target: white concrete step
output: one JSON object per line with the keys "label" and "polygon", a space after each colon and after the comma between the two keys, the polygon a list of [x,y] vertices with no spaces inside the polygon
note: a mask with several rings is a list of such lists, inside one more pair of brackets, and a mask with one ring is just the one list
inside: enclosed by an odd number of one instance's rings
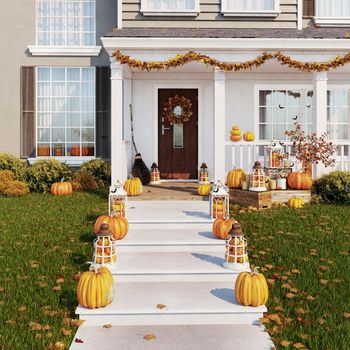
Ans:
{"label": "white concrete step", "polygon": [[126,216],[130,224],[131,223],[142,223],[140,224],[149,223],[213,223],[209,216],[209,201],[136,201],[128,200],[126,207]]}
{"label": "white concrete step", "polygon": [[139,225],[131,224],[128,235],[122,240],[117,242],[117,246],[118,252],[158,252],[185,251],[189,252],[202,251],[222,251],[226,241],[215,238],[212,232],[212,224],[147,224]]}
{"label": "white concrete step", "polygon": [[116,264],[111,267],[110,269],[117,282],[159,282],[182,281],[231,281],[237,273],[222,266],[224,259],[224,248],[219,252],[148,252],[144,253],[136,252],[123,252],[118,255]]}
{"label": "white concrete step", "polygon": [[[233,350],[237,349],[252,350],[270,350],[272,347],[272,343],[268,334],[261,325],[234,325],[202,326],[128,326],[113,327],[107,329],[100,326],[86,326],[84,325],[79,328],[71,345],[70,350],[94,350],[98,349],[111,350],[121,349],[130,350],[220,350]],[[154,335],[156,338],[152,340],[145,340],[144,335]],[[75,342],[75,339],[80,339],[83,343]]]}
{"label": "white concrete step", "polygon": [[[79,305],[76,311],[80,318],[86,321],[86,325],[100,325],[107,324],[128,326],[129,325],[202,325],[225,324],[251,324],[261,318],[266,310],[266,306],[254,307],[245,307],[236,302],[233,289],[235,281],[230,282],[219,282],[215,283],[201,282],[133,283],[116,283],[115,288],[116,294],[112,303],[104,308],[90,310]],[[166,305],[162,308],[156,308],[158,304]]]}

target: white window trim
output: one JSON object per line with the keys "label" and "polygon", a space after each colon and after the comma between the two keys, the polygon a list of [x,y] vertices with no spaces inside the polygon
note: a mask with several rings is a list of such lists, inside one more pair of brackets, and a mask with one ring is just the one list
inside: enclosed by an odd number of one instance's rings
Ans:
{"label": "white window trim", "polygon": [[102,46],[85,46],[81,47],[75,46],[71,46],[67,47],[63,46],[39,46],[35,45],[33,46],[28,46],[29,52],[34,56],[76,56],[83,57],[87,56],[89,57],[94,56],[98,56],[102,50]]}
{"label": "white window trim", "polygon": [[200,12],[200,5],[199,0],[195,0],[195,5],[194,9],[184,10],[160,10],[148,9],[147,6],[147,0],[141,0],[141,7],[140,12],[145,16],[172,16],[170,17],[177,16],[193,16],[191,17],[197,16]]}
{"label": "white window trim", "polygon": [[222,0],[221,5],[221,12],[223,16],[232,17],[276,17],[281,13],[280,8],[280,0],[275,0],[275,4],[274,9],[273,11],[236,11],[228,10],[228,5],[227,0]]}
{"label": "white window trim", "polygon": [[315,16],[314,18],[314,22],[316,26],[321,27],[346,27],[350,26],[350,17],[319,17]]}

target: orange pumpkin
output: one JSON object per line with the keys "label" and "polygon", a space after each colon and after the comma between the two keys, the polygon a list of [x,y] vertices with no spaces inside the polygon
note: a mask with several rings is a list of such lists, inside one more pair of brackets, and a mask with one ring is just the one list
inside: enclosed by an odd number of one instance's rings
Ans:
{"label": "orange pumpkin", "polygon": [[37,148],[37,156],[50,156],[50,147],[46,145],[39,145]]}
{"label": "orange pumpkin", "polygon": [[250,132],[248,131],[244,133],[243,138],[246,141],[251,142],[249,141],[253,141],[255,140],[255,136],[254,132]]}
{"label": "orange pumpkin", "polygon": [[96,221],[94,227],[94,233],[97,234],[100,230],[101,225],[105,223],[107,224],[114,238],[114,239],[119,240],[123,239],[127,234],[128,232],[128,222],[126,218],[124,217],[117,216],[113,217],[108,215],[101,215]]}
{"label": "orange pumpkin", "polygon": [[226,182],[228,187],[231,188],[241,188],[242,186],[242,181],[245,181],[246,178],[245,173],[243,169],[234,169],[228,172]]}
{"label": "orange pumpkin", "polygon": [[64,195],[68,195],[72,193],[73,192],[73,188],[71,183],[69,182],[63,182],[63,179],[61,182],[57,182],[52,184],[51,187],[51,193],[54,195],[59,195],[57,196]]}
{"label": "orange pumpkin", "polygon": [[80,146],[78,145],[73,145],[72,147],[71,145],[70,155],[73,156],[80,156]]}
{"label": "orange pumpkin", "polygon": [[226,220],[221,218],[219,218],[215,220],[213,224],[213,232],[216,237],[220,239],[226,239],[228,236],[229,231],[230,231],[235,220],[231,219]]}
{"label": "orange pumpkin", "polygon": [[312,185],[312,179],[310,175],[306,173],[304,173],[292,172],[288,174],[288,179],[287,177],[288,182],[288,186],[292,189],[301,190],[307,190],[311,189]]}
{"label": "orange pumpkin", "polygon": [[233,126],[230,132],[230,137],[231,141],[236,142],[241,140],[241,132],[239,127],[237,126]]}

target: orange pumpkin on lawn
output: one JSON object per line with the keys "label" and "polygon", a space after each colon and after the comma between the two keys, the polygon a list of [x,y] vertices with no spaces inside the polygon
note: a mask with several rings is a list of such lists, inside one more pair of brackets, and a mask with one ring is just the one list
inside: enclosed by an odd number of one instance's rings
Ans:
{"label": "orange pumpkin on lawn", "polygon": [[64,195],[68,195],[72,193],[73,192],[73,188],[71,183],[70,182],[66,182],[60,181],[62,182],[57,182],[52,184],[51,187],[51,193],[54,195],[59,195],[57,196]]}

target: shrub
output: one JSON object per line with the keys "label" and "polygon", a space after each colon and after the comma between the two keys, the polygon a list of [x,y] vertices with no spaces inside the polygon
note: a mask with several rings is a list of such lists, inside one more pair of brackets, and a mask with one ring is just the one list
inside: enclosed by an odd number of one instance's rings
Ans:
{"label": "shrub", "polygon": [[93,176],[87,173],[81,172],[77,172],[72,181],[73,189],[76,190],[93,190],[99,187]]}
{"label": "shrub", "polygon": [[12,155],[6,153],[0,152],[0,170],[8,170],[12,171],[15,177],[15,179],[20,180],[25,180],[26,178],[26,174],[28,169],[27,162],[20,159]]}
{"label": "shrub", "polygon": [[324,202],[329,203],[346,204],[350,204],[350,172],[341,171],[338,171],[325,175],[320,178],[315,182],[316,188],[317,193]]}
{"label": "shrub", "polygon": [[100,187],[106,187],[110,185],[111,177],[111,168],[110,163],[103,160],[97,159],[95,160],[91,160],[84,163],[82,165],[79,171],[77,172],[80,174],[85,173],[91,175],[96,182],[99,188]]}
{"label": "shrub", "polygon": [[62,179],[66,180],[70,180],[72,176],[72,172],[70,168],[66,164],[54,159],[49,159],[45,160],[41,160],[37,161],[29,168],[28,175],[28,181],[30,189],[37,192],[49,192],[52,184],[55,182],[61,181]]}
{"label": "shrub", "polygon": [[29,193],[29,188],[27,184],[25,182],[21,181],[15,180],[15,176],[12,171],[8,170],[2,170],[4,171],[0,171],[0,194],[7,196],[22,196],[28,193]]}

